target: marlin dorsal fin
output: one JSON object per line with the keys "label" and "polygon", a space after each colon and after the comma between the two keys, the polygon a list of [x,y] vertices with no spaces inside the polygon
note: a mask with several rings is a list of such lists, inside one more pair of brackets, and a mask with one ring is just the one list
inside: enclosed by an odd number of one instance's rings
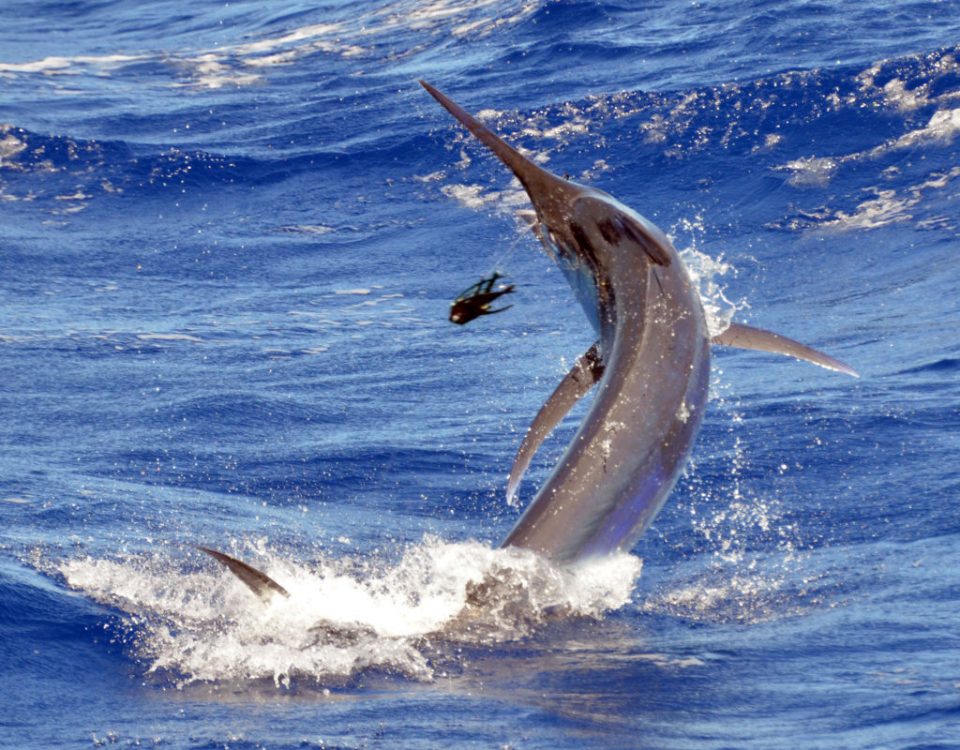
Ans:
{"label": "marlin dorsal fin", "polygon": [[731,323],[725,331],[711,339],[712,343],[722,345],[740,348],[771,352],[785,355],[810,362],[825,368],[855,377],[859,377],[857,371],[842,362],[819,351],[782,335],[762,329],[735,323]]}
{"label": "marlin dorsal fin", "polygon": [[585,395],[602,376],[604,367],[599,354],[598,345],[594,344],[584,354],[580,356],[549,398],[541,408],[527,432],[516,455],[508,480],[507,491],[507,502],[513,504],[519,483],[536,452],[545,439],[579,399]]}

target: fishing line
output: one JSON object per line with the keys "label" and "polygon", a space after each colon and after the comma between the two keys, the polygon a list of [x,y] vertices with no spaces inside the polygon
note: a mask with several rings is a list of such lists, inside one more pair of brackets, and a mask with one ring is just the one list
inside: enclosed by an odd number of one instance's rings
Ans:
{"label": "fishing line", "polygon": [[486,276],[489,276],[498,271],[503,265],[513,254],[524,236],[521,232],[516,232],[515,237],[511,244],[508,247],[499,257],[495,259]]}

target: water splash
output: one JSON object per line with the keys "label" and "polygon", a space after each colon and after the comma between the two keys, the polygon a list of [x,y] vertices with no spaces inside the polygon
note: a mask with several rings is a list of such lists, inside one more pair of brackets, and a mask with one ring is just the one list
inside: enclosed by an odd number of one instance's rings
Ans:
{"label": "water splash", "polygon": [[[693,569],[680,568],[673,579],[665,580],[659,590],[640,604],[642,612],[668,614],[697,622],[732,622],[754,624],[800,613],[828,598],[823,589],[826,584],[802,572],[807,559],[800,527],[788,515],[783,501],[775,494],[757,494],[748,478],[751,462],[749,444],[741,431],[747,422],[742,405],[720,369],[714,368],[711,380],[711,408],[727,421],[726,435],[714,447],[714,458],[704,459],[701,465],[691,464],[682,482],[677,504],[688,519],[681,544],[686,551],[684,556],[699,561]],[[781,476],[791,470],[784,462],[776,470]]]}
{"label": "water splash", "polygon": [[263,603],[230,574],[198,553],[180,564],[164,556],[130,555],[112,559],[85,557],[60,562],[55,568],[73,589],[124,612],[120,631],[138,658],[148,664],[149,672],[170,675],[180,685],[198,681],[243,681],[267,679],[282,687],[302,678],[329,685],[371,669],[396,673],[418,680],[431,680],[438,668],[445,670],[443,644],[495,644],[524,638],[553,617],[585,616],[597,619],[627,603],[642,566],[640,560],[624,553],[585,564],[573,570],[558,568],[525,549],[495,550],[476,542],[448,543],[429,538],[406,549],[398,563],[358,557],[322,558],[308,564],[295,564],[263,549],[240,554],[282,583],[291,596]]}
{"label": "water splash", "polygon": [[[748,307],[746,300],[731,301],[726,295],[726,286],[722,279],[729,274],[736,275],[736,268],[721,255],[713,257],[698,249],[706,232],[704,218],[698,214],[691,218],[683,218],[673,225],[667,234],[673,243],[678,246],[679,254],[700,294],[710,336],[717,336],[729,327],[737,311]],[[686,238],[687,246],[679,249],[681,236]]]}

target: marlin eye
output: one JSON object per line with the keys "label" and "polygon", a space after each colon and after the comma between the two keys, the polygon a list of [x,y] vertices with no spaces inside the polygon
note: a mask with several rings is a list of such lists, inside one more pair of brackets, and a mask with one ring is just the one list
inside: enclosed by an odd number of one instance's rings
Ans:
{"label": "marlin eye", "polygon": [[612,245],[619,243],[623,236],[621,230],[618,226],[619,222],[615,222],[613,219],[607,218],[597,222],[597,228],[605,240]]}

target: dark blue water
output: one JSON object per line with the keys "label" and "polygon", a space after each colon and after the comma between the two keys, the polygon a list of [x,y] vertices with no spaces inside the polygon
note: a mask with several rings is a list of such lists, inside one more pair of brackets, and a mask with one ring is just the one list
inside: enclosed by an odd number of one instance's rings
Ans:
{"label": "dark blue water", "polygon": [[[960,748],[960,467],[960,264],[960,7],[951,2],[480,2],[58,2],[5,5],[0,50],[0,738],[2,747],[379,748]],[[521,512],[504,501],[505,476],[528,422],[593,335],[563,278],[512,214],[526,205],[517,184],[415,84],[424,77],[555,170],[605,189],[660,224],[685,254],[718,326],[732,315],[824,349],[860,370],[859,382],[794,361],[745,352],[716,351],[710,408],[689,469],[654,526],[632,551],[572,573],[496,546]],[[511,311],[458,328],[445,321],[451,298],[496,267],[517,284]],[[194,546],[218,546],[270,571],[293,595],[265,606]],[[584,411],[579,407],[537,455],[520,495],[524,504],[553,467]]]}

